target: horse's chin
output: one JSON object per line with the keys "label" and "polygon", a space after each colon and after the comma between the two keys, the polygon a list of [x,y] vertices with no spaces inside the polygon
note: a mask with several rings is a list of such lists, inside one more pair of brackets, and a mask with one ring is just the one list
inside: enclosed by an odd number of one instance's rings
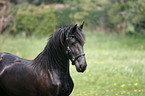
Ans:
{"label": "horse's chin", "polygon": [[77,68],[76,66],[77,73],[78,72],[83,73],[86,69]]}

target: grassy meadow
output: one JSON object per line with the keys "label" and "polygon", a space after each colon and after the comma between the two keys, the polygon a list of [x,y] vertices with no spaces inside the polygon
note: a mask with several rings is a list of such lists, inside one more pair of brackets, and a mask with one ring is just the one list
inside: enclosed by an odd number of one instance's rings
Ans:
{"label": "grassy meadow", "polygon": [[[73,79],[75,86],[71,96],[145,96],[145,39],[143,38],[136,37],[122,36],[109,34],[105,34],[92,32],[87,31],[86,33],[85,31],[86,39],[85,50],[87,61],[88,66],[86,71],[84,73],[80,73],[76,72],[75,66],[71,66],[71,75]],[[5,52],[9,52],[17,55],[24,58],[28,59],[32,59],[36,57],[43,49],[48,39],[48,37],[47,36],[43,37],[33,37],[26,38],[22,36],[18,36],[14,37],[7,37],[5,41],[3,43],[3,37],[0,37],[0,51]]]}

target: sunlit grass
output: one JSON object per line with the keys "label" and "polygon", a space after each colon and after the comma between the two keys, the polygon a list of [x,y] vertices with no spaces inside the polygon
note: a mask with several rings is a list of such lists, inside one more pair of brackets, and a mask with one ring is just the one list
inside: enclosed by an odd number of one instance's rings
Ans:
{"label": "sunlit grass", "polygon": [[88,67],[87,71],[83,74],[71,74],[74,78],[75,84],[76,86],[73,92],[72,96],[77,96],[75,95],[82,96],[132,96],[143,96],[145,95],[144,91],[145,87],[145,70],[145,47],[144,49],[145,44],[145,42],[144,44],[145,39],[142,39],[133,37],[129,37],[113,35],[107,35],[92,33],[87,33],[87,39],[85,49],[87,56]]}
{"label": "sunlit grass", "polygon": [[[85,51],[87,59],[88,66],[86,71],[83,73],[77,73],[75,67],[76,66],[71,66],[71,74],[74,81],[75,86],[71,96],[145,96],[145,43],[145,39],[137,37],[132,37],[113,35],[109,34],[105,35],[106,34],[100,34],[96,33],[86,32],[86,38]],[[6,51],[17,55],[24,58],[31,59],[35,58],[43,49],[48,39],[48,37],[32,37],[26,38],[17,36],[16,38],[11,37],[7,38],[3,46],[1,46],[0,51]],[[0,40],[2,39],[1,37]]]}

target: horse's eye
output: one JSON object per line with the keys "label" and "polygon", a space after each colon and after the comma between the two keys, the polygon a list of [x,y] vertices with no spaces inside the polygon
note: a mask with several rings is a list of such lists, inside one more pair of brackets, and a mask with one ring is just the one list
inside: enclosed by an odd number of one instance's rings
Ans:
{"label": "horse's eye", "polygon": [[72,41],[71,45],[75,45],[77,43],[73,42]]}

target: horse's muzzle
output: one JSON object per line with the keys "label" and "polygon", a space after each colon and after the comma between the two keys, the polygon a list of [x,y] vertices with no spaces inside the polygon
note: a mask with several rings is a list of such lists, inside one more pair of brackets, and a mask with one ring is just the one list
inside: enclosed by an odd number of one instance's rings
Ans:
{"label": "horse's muzzle", "polygon": [[77,72],[84,72],[86,70],[87,66],[86,60],[84,63],[80,63],[80,65],[78,62],[75,64]]}

